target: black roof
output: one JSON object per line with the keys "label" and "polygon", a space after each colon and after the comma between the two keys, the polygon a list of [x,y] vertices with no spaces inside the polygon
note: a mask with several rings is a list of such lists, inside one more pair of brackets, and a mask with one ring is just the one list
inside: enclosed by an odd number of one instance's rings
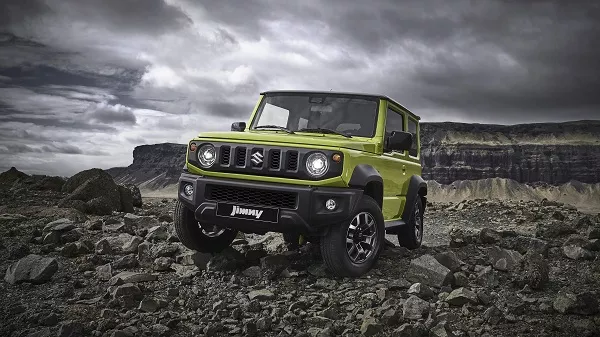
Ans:
{"label": "black roof", "polygon": [[321,94],[329,94],[361,96],[371,97],[375,98],[384,99],[391,102],[400,107],[406,111],[412,116],[418,120],[420,120],[420,117],[416,115],[410,110],[393,99],[386,95],[378,94],[367,93],[349,92],[323,91],[299,90],[267,90],[269,91],[264,91],[260,93],[262,95],[270,93],[276,93],[280,94],[291,93]]}

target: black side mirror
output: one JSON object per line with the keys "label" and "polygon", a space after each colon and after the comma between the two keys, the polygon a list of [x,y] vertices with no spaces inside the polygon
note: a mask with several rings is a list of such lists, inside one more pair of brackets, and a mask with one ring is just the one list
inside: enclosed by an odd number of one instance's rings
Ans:
{"label": "black side mirror", "polygon": [[402,151],[409,150],[412,146],[413,141],[413,137],[411,133],[402,131],[392,131],[390,135],[386,137],[385,142],[385,147],[386,151]]}
{"label": "black side mirror", "polygon": [[233,122],[231,126],[231,131],[235,131],[242,132],[244,131],[246,127],[246,123],[244,122]]}

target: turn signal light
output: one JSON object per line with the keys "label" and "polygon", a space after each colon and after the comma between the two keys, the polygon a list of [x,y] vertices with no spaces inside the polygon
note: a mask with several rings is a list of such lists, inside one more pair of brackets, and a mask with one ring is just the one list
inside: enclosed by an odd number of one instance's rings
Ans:
{"label": "turn signal light", "polygon": [[190,150],[191,152],[195,152],[197,148],[197,144],[195,143],[191,143],[190,146]]}
{"label": "turn signal light", "polygon": [[341,155],[336,153],[337,154],[333,154],[332,159],[333,161],[337,163],[341,162]]}

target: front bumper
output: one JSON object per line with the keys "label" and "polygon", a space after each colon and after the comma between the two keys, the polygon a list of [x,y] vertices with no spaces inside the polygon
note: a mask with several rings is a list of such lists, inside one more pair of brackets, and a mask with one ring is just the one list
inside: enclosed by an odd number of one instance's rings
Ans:
{"label": "front bumper", "polygon": [[[287,184],[275,184],[232,179],[212,178],[184,173],[179,178],[178,198],[187,208],[194,212],[196,218],[199,222],[238,230],[248,233],[254,233],[279,232],[283,233],[292,232],[315,236],[324,234],[330,225],[342,222],[349,219],[362,196],[363,191],[359,189],[303,186]],[[259,203],[265,198],[246,198],[242,201],[238,200],[222,200],[223,194],[215,196],[211,191],[217,188],[233,189],[250,193],[268,193],[271,197],[284,192],[288,197],[293,193],[296,197],[294,203],[281,207]],[[218,204],[225,204],[251,208],[278,209],[276,222],[268,222],[241,217],[217,215]],[[325,209],[325,204],[328,199],[335,199],[337,207],[332,211]],[[187,184],[191,184],[195,192],[190,196],[185,195],[183,187]]]}

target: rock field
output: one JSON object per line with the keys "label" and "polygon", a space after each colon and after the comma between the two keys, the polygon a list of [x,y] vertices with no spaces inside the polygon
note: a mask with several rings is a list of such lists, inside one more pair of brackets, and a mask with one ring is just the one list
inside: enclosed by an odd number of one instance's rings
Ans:
{"label": "rock field", "polygon": [[365,276],[355,279],[332,277],[323,267],[318,249],[309,243],[296,251],[288,251],[279,235],[240,235],[231,248],[215,255],[192,252],[183,247],[173,233],[172,222],[173,199],[140,199],[135,186],[112,185],[100,171],[85,171],[67,180],[55,177],[27,176],[11,171],[0,175],[0,280],[0,336],[384,336],[600,336],[600,216],[581,213],[560,203],[476,200],[457,203],[430,203],[427,208],[425,246],[413,251],[388,245],[375,268]]}

